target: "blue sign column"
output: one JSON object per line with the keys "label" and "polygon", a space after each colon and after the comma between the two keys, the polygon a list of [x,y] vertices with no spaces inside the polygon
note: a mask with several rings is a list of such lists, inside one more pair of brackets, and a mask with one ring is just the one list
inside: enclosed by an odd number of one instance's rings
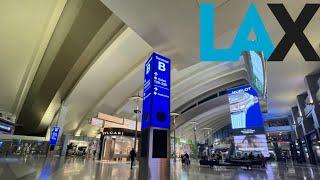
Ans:
{"label": "blue sign column", "polygon": [[143,119],[142,124],[142,129],[150,127],[156,127],[168,129],[170,128],[170,59],[167,58],[157,53],[153,53],[148,60],[145,65],[145,72],[143,106],[143,111],[142,115]]}
{"label": "blue sign column", "polygon": [[170,158],[169,160],[170,145],[169,141],[170,133],[170,76],[171,66],[170,59],[157,53],[152,53],[145,64],[145,72],[143,101],[141,143],[141,154],[139,170],[139,179],[170,179]]}
{"label": "blue sign column", "polygon": [[60,127],[52,127],[50,137],[50,145],[56,145],[58,140],[59,135]]}

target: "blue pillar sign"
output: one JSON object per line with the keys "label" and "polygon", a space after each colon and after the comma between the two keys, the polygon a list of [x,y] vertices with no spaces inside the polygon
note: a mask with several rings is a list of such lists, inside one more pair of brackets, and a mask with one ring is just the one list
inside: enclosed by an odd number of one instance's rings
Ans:
{"label": "blue pillar sign", "polygon": [[171,68],[170,63],[170,59],[159,54],[153,53],[145,64],[145,72],[144,87],[143,102],[142,125],[142,129],[150,127],[155,127],[169,129],[170,127],[170,72]]}
{"label": "blue pillar sign", "polygon": [[54,127],[51,129],[50,140],[50,145],[56,145],[57,144],[60,128],[61,127]]}

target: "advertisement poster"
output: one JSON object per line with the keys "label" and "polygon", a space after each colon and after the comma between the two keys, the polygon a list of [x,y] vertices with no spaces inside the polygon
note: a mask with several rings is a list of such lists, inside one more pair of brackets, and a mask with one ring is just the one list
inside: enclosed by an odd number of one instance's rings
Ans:
{"label": "advertisement poster", "polygon": [[266,135],[264,134],[254,135],[252,134],[250,135],[234,136],[235,149],[236,153],[239,152],[242,154],[244,153],[248,153],[253,152],[254,154],[258,154],[262,153],[264,156],[265,157],[269,157],[269,153],[267,143]]}
{"label": "advertisement poster", "polygon": [[246,85],[244,86],[238,87],[227,91],[230,107],[231,119],[232,129],[257,128],[259,128],[263,127],[263,122],[258,96],[255,90],[250,85]]}
{"label": "advertisement poster", "polygon": [[257,91],[257,95],[261,98],[265,100],[266,93],[266,89],[265,66],[266,61],[264,58],[262,53],[261,52],[251,51],[246,51],[242,53],[246,66],[246,67],[248,74],[248,79],[250,83],[255,89]]}

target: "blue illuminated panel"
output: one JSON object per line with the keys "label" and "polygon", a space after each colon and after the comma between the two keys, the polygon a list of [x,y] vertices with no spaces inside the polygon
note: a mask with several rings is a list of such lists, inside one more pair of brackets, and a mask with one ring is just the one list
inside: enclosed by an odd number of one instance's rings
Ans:
{"label": "blue illuminated panel", "polygon": [[245,85],[245,86],[238,87],[227,91],[229,100],[231,116],[231,119],[232,129],[251,128],[256,128],[263,127],[264,125],[258,97],[257,93],[254,88],[249,85]]}
{"label": "blue illuminated panel", "polygon": [[145,73],[144,86],[143,103],[142,122],[142,129],[149,127],[151,123],[151,107],[152,91],[153,83],[152,79],[153,65],[153,55],[151,55],[148,60],[145,64],[145,68],[144,75]]}
{"label": "blue illuminated panel", "polygon": [[50,137],[50,145],[56,145],[57,144],[60,128],[61,127],[52,127]]}
{"label": "blue illuminated panel", "polygon": [[170,66],[170,59],[159,54],[153,53],[145,64],[145,71],[144,87],[143,102],[142,125],[142,129],[148,128],[149,126],[169,129],[170,127]]}
{"label": "blue illuminated panel", "polygon": [[229,101],[231,116],[231,123],[234,135],[235,153],[238,154],[251,153],[258,154],[262,153],[265,157],[269,157],[266,135],[265,136],[264,124],[261,111],[257,91],[250,85],[245,85],[240,87],[234,88],[227,91]]}

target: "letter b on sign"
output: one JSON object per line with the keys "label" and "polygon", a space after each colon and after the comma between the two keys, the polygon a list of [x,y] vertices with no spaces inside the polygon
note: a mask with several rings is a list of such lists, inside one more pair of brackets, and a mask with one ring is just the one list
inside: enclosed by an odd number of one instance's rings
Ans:
{"label": "letter b on sign", "polygon": [[164,63],[160,61],[158,63],[158,70],[162,71],[166,71],[165,63]]}

